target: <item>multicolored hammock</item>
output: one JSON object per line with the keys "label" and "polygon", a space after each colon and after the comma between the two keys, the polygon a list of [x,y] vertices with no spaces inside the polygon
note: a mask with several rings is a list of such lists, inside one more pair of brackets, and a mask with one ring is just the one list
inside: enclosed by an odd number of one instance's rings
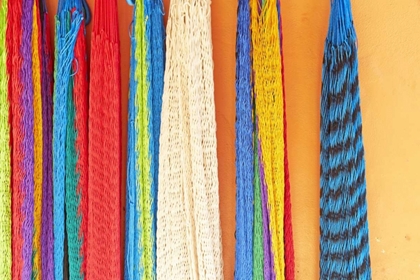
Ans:
{"label": "multicolored hammock", "polygon": [[95,3],[91,52],[89,111],[89,143],[88,147],[89,153],[88,157],[89,169],[88,176],[89,186],[88,191],[89,203],[87,248],[87,279],[119,279],[121,275],[121,265],[120,214],[121,208],[120,199],[121,177],[121,109],[120,47],[119,40],[117,0],[97,0]]}
{"label": "multicolored hammock", "polygon": [[157,206],[158,166],[161,106],[163,89],[164,59],[164,37],[163,14],[163,3],[159,0],[149,0],[145,1],[136,1],[133,16],[133,30],[131,40],[132,45],[131,56],[131,73],[129,101],[128,146],[126,207],[125,274],[125,279],[156,279],[156,214]]}
{"label": "multicolored hammock", "polygon": [[6,34],[8,6],[8,0],[3,0],[0,4],[0,278],[7,280],[12,279],[12,218],[11,205],[12,201],[11,188],[11,158],[10,135],[9,112],[10,108],[8,94],[8,79],[7,66]]}
{"label": "multicolored hammock", "polygon": [[362,136],[362,125],[358,76],[358,65],[356,35],[353,23],[350,0],[332,0],[331,5],[331,10],[329,30],[325,44],[321,104],[321,206],[320,279],[371,279],[367,214],[364,152]]}
{"label": "multicolored hammock", "polygon": [[56,51],[54,101],[54,121],[53,126],[54,162],[54,262],[55,278],[62,280],[64,273],[65,246],[68,248],[69,276],[73,279],[84,279],[86,269],[85,265],[86,259],[85,241],[87,234],[87,129],[87,66],[83,6],[81,0],[74,0],[70,1],[60,0],[56,20]]}
{"label": "multicolored hammock", "polygon": [[159,158],[159,184],[157,218],[157,279],[223,279],[222,260],[221,231],[220,225],[216,136],[211,29],[211,19],[210,0],[173,0],[170,4],[169,17],[167,27],[167,57],[165,71]]}
{"label": "multicolored hammock", "polygon": [[235,279],[294,279],[294,256],[291,217],[290,187],[288,171],[285,100],[281,38],[280,2],[274,0],[258,1],[239,1],[238,14],[236,87],[237,91],[236,114],[236,151],[237,183],[236,250]]}

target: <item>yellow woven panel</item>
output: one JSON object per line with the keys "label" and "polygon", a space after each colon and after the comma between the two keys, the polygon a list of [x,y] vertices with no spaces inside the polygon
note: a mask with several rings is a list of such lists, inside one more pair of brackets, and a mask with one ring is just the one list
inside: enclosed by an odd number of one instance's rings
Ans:
{"label": "yellow woven panel", "polygon": [[282,74],[280,48],[279,25],[278,14],[275,0],[266,0],[259,13],[259,0],[251,0],[251,16],[253,52],[253,66],[255,73],[255,81],[254,90],[259,131],[259,139],[261,143],[262,156],[262,160],[268,195],[268,204],[270,223],[270,230],[272,241],[272,249],[274,256],[274,266],[276,279],[285,279],[284,268],[285,270],[284,253],[284,219],[284,144],[283,131],[284,127],[283,118],[283,99]]}

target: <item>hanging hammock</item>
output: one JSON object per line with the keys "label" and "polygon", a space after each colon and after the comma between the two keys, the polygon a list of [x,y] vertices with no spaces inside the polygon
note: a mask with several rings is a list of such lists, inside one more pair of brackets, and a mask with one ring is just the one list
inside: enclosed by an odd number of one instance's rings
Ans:
{"label": "hanging hammock", "polygon": [[256,124],[259,143],[260,174],[262,194],[264,240],[264,279],[285,279],[286,275],[285,270],[284,218],[285,212],[284,204],[286,179],[285,172],[284,114],[282,67],[280,41],[279,3],[275,0],[266,0],[260,5],[259,0],[253,0],[251,4],[251,20],[253,51],[254,85]]}
{"label": "hanging hammock", "polygon": [[42,217],[41,240],[42,279],[49,280],[54,280],[53,245],[53,187],[52,183],[53,179],[52,168],[52,105],[53,75],[53,57],[50,40],[49,18],[45,0],[40,1],[40,19],[41,61],[41,93],[42,97],[43,149],[43,172],[42,177],[43,181],[42,198]]}
{"label": "hanging hammock", "polygon": [[11,107],[12,141],[12,244],[12,273],[13,279],[30,279],[32,274],[32,240],[34,228],[34,155],[33,151],[34,143],[34,110],[32,66],[32,46],[33,10],[34,2],[30,0],[26,1],[17,0],[8,2],[7,48],[8,52],[7,67],[9,75],[9,95]]}
{"label": "hanging hammock", "polygon": [[223,279],[221,238],[217,167],[216,132],[211,34],[210,1],[195,1],[175,0],[170,3],[170,12],[167,27],[167,59],[165,73],[160,144],[157,234],[157,279]]}
{"label": "hanging hammock", "polygon": [[6,280],[12,280],[12,233],[11,192],[11,158],[10,135],[9,115],[8,82],[7,63],[6,36],[7,24],[8,0],[3,0],[0,4],[0,278]]}
{"label": "hanging hammock", "polygon": [[40,280],[42,276],[41,259],[41,244],[42,222],[42,210],[43,168],[43,129],[42,106],[41,81],[41,43],[40,39],[41,35],[40,18],[40,12],[38,4],[38,1],[33,1],[33,7],[32,40],[32,67],[33,89],[34,131],[33,129],[34,139],[34,144],[33,148],[34,156],[34,227],[33,244],[32,267],[32,279]]}
{"label": "hanging hammock", "polygon": [[[255,193],[256,199],[254,209],[254,167],[253,134],[253,113],[252,86],[251,81],[252,73],[251,50],[250,9],[249,0],[239,0],[238,7],[238,14],[236,50],[237,55],[236,62],[236,189],[236,248],[235,279],[242,280],[253,278],[253,255],[255,250],[255,275],[262,277],[262,267],[263,261],[262,254],[263,250],[262,245],[262,218],[260,209],[261,205],[261,197],[259,193]],[[255,234],[255,243],[253,240],[253,232],[258,230],[259,235]],[[255,217],[255,225],[254,222],[254,210],[260,214]]]}
{"label": "hanging hammock", "polygon": [[358,77],[358,65],[356,39],[356,35],[352,20],[351,5],[349,0],[333,0],[331,6],[330,25],[325,45],[323,71],[323,78],[321,104],[321,206],[320,279],[371,279],[367,214],[364,152],[362,136],[362,126]]}
{"label": "hanging hammock", "polygon": [[95,15],[93,25],[91,55],[89,110],[89,153],[88,158],[89,166],[88,179],[89,183],[88,194],[89,199],[87,251],[87,279],[119,279],[121,275],[120,208],[121,170],[121,123],[120,100],[121,89],[120,66],[120,49],[118,29],[118,20],[117,1],[97,0],[95,4]]}
{"label": "hanging hammock", "polygon": [[[72,278],[83,272],[80,267],[77,271],[72,265],[81,266],[74,263],[84,256],[78,256],[82,252],[78,243],[79,234],[78,226],[74,224],[84,219],[76,216],[77,208],[77,198],[71,197],[76,195],[75,185],[77,185],[73,176],[75,176],[74,149],[74,118],[73,85],[73,71],[78,71],[71,66],[74,60],[74,50],[77,38],[83,19],[83,14],[80,1],[72,1],[60,0],[56,18],[56,49],[54,99],[53,132],[53,172],[54,194],[54,267],[55,279],[63,279],[64,270],[65,220],[67,223],[67,229],[70,266],[70,272]],[[81,59],[78,63],[83,64],[85,59]],[[65,219],[65,213],[67,213],[67,219]]]}
{"label": "hanging hammock", "polygon": [[129,105],[128,147],[126,217],[126,237],[125,278],[130,279],[156,279],[156,224],[157,184],[161,104],[163,88],[164,55],[163,44],[164,38],[163,15],[163,6],[161,1],[150,0],[148,1],[136,1],[133,18],[133,35],[131,39],[132,45],[131,70]]}

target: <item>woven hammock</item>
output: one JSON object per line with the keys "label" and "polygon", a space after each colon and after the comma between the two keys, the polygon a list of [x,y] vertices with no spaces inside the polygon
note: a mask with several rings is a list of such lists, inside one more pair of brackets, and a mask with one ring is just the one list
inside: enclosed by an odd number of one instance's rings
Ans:
{"label": "woven hammock", "polygon": [[[83,22],[83,13],[80,0],[76,1],[60,0],[56,18],[56,42],[54,100],[53,131],[53,172],[54,194],[54,263],[55,279],[62,279],[64,274],[65,240],[65,234],[67,229],[68,247],[71,278],[78,279],[77,275],[84,272],[81,267],[79,254],[83,252],[79,243],[79,237],[83,238],[83,233],[79,233],[78,224],[84,217],[78,217],[78,204],[82,199],[75,196],[82,195],[76,191],[77,183],[75,161],[75,132],[74,125],[75,119],[73,89],[73,74],[75,70],[72,66],[74,59],[76,41]],[[83,69],[84,58],[77,62]]]}
{"label": "woven hammock", "polygon": [[320,279],[371,279],[367,214],[364,152],[362,136],[362,124],[360,106],[360,98],[358,76],[358,63],[356,41],[356,35],[352,20],[351,5],[349,0],[334,0],[331,4],[331,12],[329,29],[325,45],[321,105],[321,205],[320,275]]}
{"label": "woven hammock", "polygon": [[175,0],[170,2],[170,9],[167,27],[167,55],[162,110],[159,162],[159,182],[157,224],[157,279],[223,279],[221,235],[219,207],[215,116],[210,6],[210,1],[195,0],[191,1]]}
{"label": "woven hammock", "polygon": [[42,177],[43,181],[42,198],[42,214],[41,241],[42,279],[49,280],[54,280],[53,245],[53,194],[52,147],[52,112],[53,106],[52,102],[53,80],[53,54],[51,49],[49,17],[47,12],[45,0],[40,1],[40,20],[41,60],[41,83],[43,131],[43,144],[42,148],[43,154],[43,173]]}
{"label": "woven hammock", "polygon": [[120,209],[121,167],[121,121],[120,100],[121,88],[120,65],[120,49],[118,27],[117,0],[96,0],[95,5],[95,15],[93,23],[91,54],[89,112],[89,143],[88,148],[89,152],[88,159],[89,166],[88,179],[89,183],[88,194],[89,199],[88,208],[88,223],[86,279],[119,279],[121,275]]}
{"label": "woven hammock", "polygon": [[125,274],[125,279],[156,279],[156,228],[157,184],[161,107],[163,88],[164,54],[164,35],[162,2],[153,0],[147,1],[136,1],[133,17],[133,26],[131,68],[129,107],[127,182]]}
{"label": "woven hammock", "polygon": [[10,136],[9,113],[8,84],[7,61],[6,38],[6,33],[8,6],[8,0],[3,0],[0,4],[0,278],[6,280],[12,280],[12,233],[11,229],[12,227],[11,198],[11,157]]}
{"label": "woven hammock", "polygon": [[7,50],[8,55],[7,62],[9,81],[8,89],[11,107],[12,141],[12,231],[12,275],[14,279],[30,279],[32,274],[32,260],[34,221],[34,154],[33,150],[34,144],[34,95],[32,65],[32,44],[33,14],[34,0],[24,1],[8,1]]}

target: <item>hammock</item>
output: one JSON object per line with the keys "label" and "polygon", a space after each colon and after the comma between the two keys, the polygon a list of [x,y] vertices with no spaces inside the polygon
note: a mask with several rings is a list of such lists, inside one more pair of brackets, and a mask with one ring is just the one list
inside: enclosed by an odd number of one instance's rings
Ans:
{"label": "hammock", "polygon": [[323,71],[323,78],[321,104],[321,215],[320,223],[321,229],[320,246],[321,250],[320,263],[320,279],[371,279],[367,214],[364,152],[362,136],[362,126],[358,77],[358,65],[356,41],[356,33],[353,25],[350,0],[333,0],[331,6],[330,25],[325,45]]}
{"label": "hammock", "polygon": [[121,159],[121,123],[120,100],[121,89],[120,66],[120,53],[118,27],[117,0],[96,0],[95,5],[95,15],[93,25],[91,55],[89,110],[89,148],[88,160],[89,166],[88,179],[89,183],[88,194],[89,199],[87,251],[86,279],[117,279],[121,278],[120,217]]}
{"label": "hammock", "polygon": [[0,278],[6,280],[12,280],[12,234],[11,193],[11,158],[10,135],[9,115],[8,82],[7,63],[6,37],[6,33],[8,6],[8,0],[3,0],[0,4]]}
{"label": "hammock", "polygon": [[[73,205],[79,200],[75,196],[75,187],[77,184],[73,178],[75,170],[74,155],[74,122],[73,88],[72,65],[74,58],[74,50],[77,38],[83,19],[83,14],[80,1],[72,1],[60,0],[56,18],[56,49],[54,97],[53,134],[53,172],[54,194],[54,271],[55,279],[63,279],[64,271],[64,265],[65,225],[65,220],[67,223],[67,227],[70,267],[70,273],[72,278],[83,272],[80,268],[76,270],[73,265],[80,267],[81,265],[76,264],[82,256],[77,255],[82,252],[78,243],[79,234],[78,227],[74,224],[84,219],[77,217],[77,205]],[[82,64],[86,62],[82,59],[78,63]],[[65,213],[67,213],[67,219],[65,219]]]}
{"label": "hammock", "polygon": [[164,53],[163,47],[164,33],[162,10],[163,6],[160,1],[151,0],[147,1],[136,1],[133,18],[133,26],[131,68],[129,107],[127,182],[126,217],[126,241],[125,274],[127,279],[156,279],[156,211],[158,162],[160,126],[161,102],[163,87]]}
{"label": "hammock", "polygon": [[216,132],[211,34],[210,1],[197,1],[175,0],[170,3],[170,10],[167,28],[167,55],[162,110],[159,162],[159,182],[157,224],[157,279],[223,279],[221,235],[219,205],[216,140]]}
{"label": "hammock", "polygon": [[8,2],[7,51],[8,55],[7,64],[9,79],[9,95],[11,107],[12,141],[12,244],[12,277],[18,279],[30,279],[32,272],[32,241],[34,226],[34,155],[33,151],[34,141],[34,99],[32,69],[32,46],[31,42],[33,23],[33,0],[25,1],[18,0]]}
{"label": "hammock", "polygon": [[39,37],[41,41],[41,83],[43,131],[43,173],[42,177],[43,181],[42,198],[42,218],[41,241],[42,278],[46,280],[54,280],[53,245],[53,187],[52,183],[53,179],[52,168],[52,115],[53,67],[53,54],[51,48],[50,38],[49,19],[45,0],[42,0],[40,4],[40,30],[41,36]]}

